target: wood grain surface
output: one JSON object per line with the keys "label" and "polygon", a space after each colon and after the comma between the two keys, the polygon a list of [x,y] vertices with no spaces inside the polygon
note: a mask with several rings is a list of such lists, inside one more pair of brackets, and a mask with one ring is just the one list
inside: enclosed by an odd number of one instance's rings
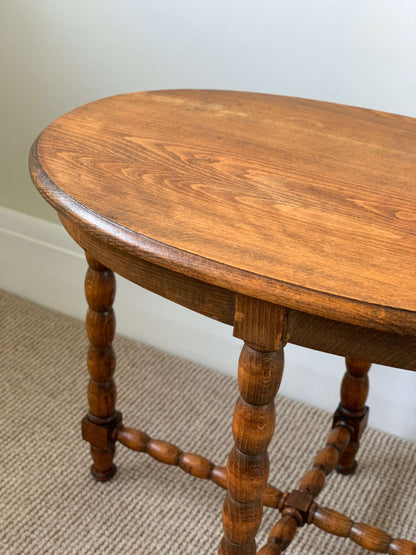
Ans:
{"label": "wood grain surface", "polygon": [[77,222],[155,263],[227,289],[323,317],[406,334],[416,332],[416,119],[320,102],[259,94],[213,91],[161,91],[117,96],[88,104],[59,118],[43,132],[33,147],[31,159],[32,177],[43,195],[63,216]]}

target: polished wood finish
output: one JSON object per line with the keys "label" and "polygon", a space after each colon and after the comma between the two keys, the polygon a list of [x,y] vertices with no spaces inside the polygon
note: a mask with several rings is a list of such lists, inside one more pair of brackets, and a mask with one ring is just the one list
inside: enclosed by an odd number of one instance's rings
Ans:
{"label": "polished wood finish", "polygon": [[343,453],[349,444],[351,435],[349,429],[344,426],[339,426],[333,430],[329,436],[325,447],[318,453],[313,462],[313,468],[302,479],[299,486],[300,491],[309,493],[314,497],[318,495],[324,486],[325,478],[329,473],[333,471]]}
{"label": "polished wood finish", "polygon": [[315,507],[314,499],[324,487],[326,475],[333,471],[341,455],[348,445],[351,437],[350,431],[345,426],[339,426],[332,431],[327,440],[325,447],[318,453],[313,462],[313,468],[304,475],[300,482],[299,489],[291,492],[287,492],[282,495],[278,507],[283,516],[270,531],[267,544],[258,552],[262,554],[271,553],[279,554],[286,549],[294,537],[298,527],[310,522],[310,513]]}
{"label": "polished wood finish", "polygon": [[373,552],[406,555],[416,555],[416,544],[412,542],[402,539],[394,539],[388,534],[377,527],[366,524],[355,522],[344,515],[334,510],[322,507],[317,507],[314,512],[311,518],[312,523],[325,531],[338,536],[347,537],[363,548]]}
{"label": "polished wood finish", "polygon": [[[115,365],[115,357],[112,345],[115,329],[115,316],[112,308],[115,292],[115,280],[113,272],[97,261],[87,253],[87,258],[89,266],[85,281],[85,292],[89,307],[87,313],[86,323],[88,336],[90,341],[87,360],[90,377],[88,388],[88,396],[89,412],[82,425],[84,439],[90,442],[93,461],[91,472],[98,481],[107,481],[114,475],[116,468],[113,462],[115,451],[115,442],[108,435],[113,427],[119,423],[120,415],[115,411],[116,393],[116,388],[113,376]],[[107,438],[102,445],[102,434]]]}
{"label": "polished wood finish", "polygon": [[[30,152],[30,171],[36,187],[57,212],[68,233],[88,254],[89,267],[86,284],[90,382],[88,394],[90,411],[82,422],[83,437],[91,444],[94,477],[106,481],[116,472],[113,460],[116,442],[228,489],[223,510],[224,533],[220,554],[255,554],[255,535],[261,520],[263,503],[283,513],[260,553],[277,554],[286,550],[299,527],[311,523],[375,552],[407,555],[416,553],[416,545],[403,539],[395,539],[376,527],[358,523],[330,509],[318,507],[314,499],[323,488],[327,474],[335,468],[342,472],[353,472],[359,440],[367,422],[368,361],[416,371],[416,237],[414,207],[416,203],[416,119],[314,101],[257,94],[217,91],[156,91],[109,98],[80,107],[55,121],[36,140]],[[225,470],[199,455],[184,452],[169,442],[151,438],[144,432],[123,426],[121,415],[115,410],[114,355],[111,344],[114,332],[114,271],[133,282],[186,307],[234,327],[234,335],[244,342],[239,364],[239,396],[233,418],[234,445]],[[283,345],[288,342],[347,357],[347,370],[341,388],[341,403],[334,415],[334,430],[295,491],[284,493],[267,483],[268,465],[267,447],[274,430],[274,400],[283,370]]]}
{"label": "polished wood finish", "polygon": [[299,524],[296,518],[290,514],[284,514],[274,526],[270,532],[267,544],[262,548],[257,552],[262,555],[279,555],[289,546],[295,535]]}
{"label": "polished wood finish", "polygon": [[[339,425],[333,429],[328,438],[325,446],[315,457],[312,470],[306,473],[300,482],[299,489],[279,495],[279,503],[277,507],[282,514],[281,518],[271,530],[266,544],[258,553],[262,555],[279,555],[287,548],[295,536],[297,529],[305,524],[313,524],[331,534],[349,538],[360,546],[372,552],[407,555],[416,555],[416,544],[407,540],[394,538],[382,530],[374,526],[355,522],[343,514],[328,508],[320,507],[314,502],[314,498],[319,494],[324,485],[325,477],[337,467],[339,461],[348,450],[353,432],[344,425]],[[348,360],[348,367],[356,374],[365,375],[369,368],[368,364]]]}
{"label": "polished wood finish", "polygon": [[105,263],[111,265],[115,272],[142,287],[199,313],[224,323],[233,325],[235,310],[235,293],[214,285],[199,280],[190,276],[173,271],[137,256],[127,248],[119,249],[111,235],[105,235],[104,242],[102,235],[97,233],[92,234],[86,222],[73,223],[67,218],[60,215],[61,222],[74,240],[85,250],[93,254]]}
{"label": "polished wood finish", "polygon": [[74,222],[84,221],[91,233],[109,234],[120,248],[175,271],[227,289],[317,315],[367,327],[412,334],[416,329],[416,300],[413,293],[416,270],[416,246],[412,206],[416,203],[415,171],[416,127],[414,119],[334,104],[258,94],[211,91],[160,91],[117,96],[86,105],[61,117],[43,132],[33,149],[32,176],[40,191],[55,208]]}
{"label": "polished wood finish", "polygon": [[227,492],[223,509],[223,521],[224,533],[219,550],[220,555],[228,555],[240,553],[256,554],[255,536],[261,522],[263,509],[263,496],[267,483],[269,464],[267,448],[273,434],[275,425],[275,414],[274,399],[279,387],[283,372],[284,359],[283,354],[285,324],[285,309],[277,305],[273,305],[241,295],[236,302],[236,324],[234,328],[234,335],[245,341],[239,360],[238,377],[240,396],[236,404],[233,419],[233,434],[235,443],[227,462]]}
{"label": "polished wood finish", "polygon": [[294,310],[288,310],[287,327],[287,342],[337,355],[345,356],[346,353],[351,357],[358,360],[370,360],[374,363],[416,371],[416,334],[406,335],[389,332],[358,326],[321,317]]}
{"label": "polished wood finish", "polygon": [[[184,452],[169,442],[153,439],[143,431],[126,427],[120,424],[114,433],[115,437],[121,444],[130,449],[140,452],[147,453],[156,460],[163,463],[177,466],[187,473],[199,478],[211,480],[214,483],[224,489],[227,489],[227,476],[225,467],[216,465],[204,457],[197,454]],[[263,505],[274,508],[278,508],[283,492],[269,484],[265,488],[263,495]]]}
{"label": "polished wood finish", "polygon": [[351,432],[351,438],[336,467],[338,472],[344,474],[350,474],[355,471],[357,464],[355,456],[358,451],[360,439],[367,425],[369,409],[365,404],[368,394],[369,386],[368,373],[371,367],[371,363],[356,360],[348,357],[346,361],[347,370],[343,378],[341,386],[341,402],[334,416],[334,427],[341,425],[347,426]]}
{"label": "polished wood finish", "polygon": [[[308,472],[300,482],[299,490],[283,493],[268,483],[263,494],[263,505],[279,509],[283,516],[270,531],[268,543],[257,552],[263,555],[279,555],[289,546],[299,527],[305,524],[313,524],[330,534],[349,538],[356,543],[370,551],[393,554],[408,555],[416,555],[416,544],[405,539],[395,539],[379,528],[366,524],[356,523],[347,516],[332,509],[318,506],[313,499],[323,487],[317,489],[313,476]],[[121,421],[113,434],[119,442],[129,449],[148,454],[160,462],[177,466],[187,473],[203,479],[207,479],[227,490],[226,468],[216,465],[204,457],[197,454],[186,453],[169,442],[153,439],[145,432],[123,426]],[[318,453],[313,462],[313,469],[321,469],[324,477],[334,470],[338,459],[348,445],[351,434],[348,428],[340,426],[333,429],[328,438],[325,447]]]}
{"label": "polished wood finish", "polygon": [[[60,219],[70,235],[80,246],[112,267],[118,274],[147,289],[195,311],[229,325],[234,325],[236,294],[232,291],[209,284],[188,275],[180,274],[138,257],[126,248],[119,250],[114,239],[110,234],[92,234],[87,223],[82,220],[74,223],[60,214]],[[368,356],[373,362],[410,370],[416,370],[416,335],[405,335],[356,326],[320,317],[295,310],[287,309],[287,342],[343,356],[347,353],[356,358],[364,358]]]}

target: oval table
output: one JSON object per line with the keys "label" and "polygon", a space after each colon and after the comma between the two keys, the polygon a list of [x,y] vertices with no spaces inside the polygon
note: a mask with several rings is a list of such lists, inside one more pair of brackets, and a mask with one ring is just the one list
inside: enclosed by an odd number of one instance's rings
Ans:
{"label": "oval table", "polygon": [[[256,554],[255,536],[260,523],[264,504],[277,508],[281,515],[260,554],[277,554],[286,549],[300,525],[313,524],[330,533],[346,537],[372,552],[402,554],[416,554],[416,543],[394,538],[375,526],[354,522],[348,517],[314,502],[330,471],[353,473],[360,439],[367,422],[368,371],[372,362],[416,371],[416,119],[316,101],[250,93],[218,91],[179,90],[127,94],[96,101],[69,112],[46,128],[35,142],[30,153],[31,177],[42,195],[55,208],[67,232],[86,252],[89,265],[85,286],[89,308],[87,314],[89,383],[88,394],[89,412],[82,422],[83,438],[91,443],[93,477],[104,482],[115,474],[113,459],[117,442],[202,478],[209,479],[227,490],[223,512],[224,534],[218,551],[222,554]],[[115,287],[114,272],[147,289],[209,317],[233,326],[234,335],[244,341],[238,371],[240,395],[235,406],[232,428],[235,443],[225,468],[123,424],[115,405],[116,389],[113,377],[115,358],[112,346],[115,323],[112,307]],[[295,491],[283,492],[267,483],[269,464],[267,448],[275,427],[274,399],[283,373],[283,347],[288,342],[346,357],[347,370],[341,386],[341,397],[329,438]]]}

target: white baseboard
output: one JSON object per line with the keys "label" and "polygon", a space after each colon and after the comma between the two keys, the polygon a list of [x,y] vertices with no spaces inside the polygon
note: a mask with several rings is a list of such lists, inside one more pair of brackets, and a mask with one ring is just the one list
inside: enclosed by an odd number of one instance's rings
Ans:
{"label": "white baseboard", "polygon": [[[83,290],[83,282],[86,266],[82,251],[67,235],[59,225],[35,218],[0,206],[0,287],[48,307],[83,320],[86,308]],[[115,305],[118,332],[129,337],[231,375],[235,375],[241,342],[233,337],[231,327],[206,318],[135,286],[122,278],[117,279],[117,297]],[[338,405],[340,381],[344,372],[344,362],[342,358],[290,345],[286,346],[286,364],[281,393],[331,411]],[[416,373],[374,365],[370,375],[371,388],[369,398],[371,426],[409,439],[416,440]]]}

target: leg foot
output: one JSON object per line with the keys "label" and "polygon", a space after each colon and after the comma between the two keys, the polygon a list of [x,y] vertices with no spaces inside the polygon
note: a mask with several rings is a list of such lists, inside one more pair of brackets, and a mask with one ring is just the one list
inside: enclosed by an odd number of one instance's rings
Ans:
{"label": "leg foot", "polygon": [[91,473],[96,480],[102,482],[108,481],[113,477],[116,472],[116,465],[112,463],[115,453],[115,447],[112,447],[109,451],[105,451],[101,449],[91,446],[91,455],[94,461],[94,462],[91,466]]}

